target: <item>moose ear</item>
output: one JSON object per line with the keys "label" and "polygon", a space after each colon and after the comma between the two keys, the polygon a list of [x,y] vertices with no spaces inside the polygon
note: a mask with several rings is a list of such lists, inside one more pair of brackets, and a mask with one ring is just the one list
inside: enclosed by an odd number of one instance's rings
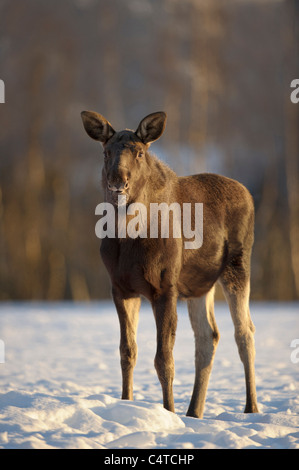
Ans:
{"label": "moose ear", "polygon": [[81,116],[83,123],[85,129],[87,133],[91,138],[101,142],[103,145],[114,135],[115,131],[107,120],[101,115],[93,111],[81,111]]}
{"label": "moose ear", "polygon": [[149,144],[152,142],[157,140],[162,134],[165,128],[167,116],[165,112],[157,112],[149,115],[144,118],[140,123],[135,133],[141,140],[145,144]]}

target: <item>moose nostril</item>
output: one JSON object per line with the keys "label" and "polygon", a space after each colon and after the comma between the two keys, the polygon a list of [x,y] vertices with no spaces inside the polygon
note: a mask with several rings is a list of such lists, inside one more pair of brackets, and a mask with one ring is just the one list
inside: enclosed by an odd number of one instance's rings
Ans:
{"label": "moose nostril", "polygon": [[128,189],[129,185],[128,180],[124,185],[124,189]]}

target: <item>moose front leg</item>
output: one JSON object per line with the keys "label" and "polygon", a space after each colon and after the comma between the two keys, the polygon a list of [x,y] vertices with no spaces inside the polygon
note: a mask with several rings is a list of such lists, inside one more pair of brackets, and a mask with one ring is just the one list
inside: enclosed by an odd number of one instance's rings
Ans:
{"label": "moose front leg", "polygon": [[133,372],[137,359],[137,348],[136,337],[139,313],[141,301],[140,297],[126,298],[121,297],[119,293],[113,290],[113,298],[116,306],[120,324],[120,353],[122,376],[122,399],[133,400]]}
{"label": "moose front leg", "polygon": [[157,347],[155,359],[155,367],[161,384],[163,396],[163,405],[168,410],[174,412],[173,385],[174,374],[175,370],[174,365],[173,352],[177,323],[177,296],[170,291],[166,294],[164,294],[153,302],[153,308],[156,322],[157,332]]}

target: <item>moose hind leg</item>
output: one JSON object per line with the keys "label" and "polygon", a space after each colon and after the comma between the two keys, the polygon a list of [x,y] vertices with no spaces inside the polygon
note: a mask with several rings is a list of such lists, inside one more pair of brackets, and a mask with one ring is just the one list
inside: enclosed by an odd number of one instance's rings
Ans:
{"label": "moose hind leg", "polygon": [[195,338],[195,379],[192,397],[187,413],[187,416],[202,418],[204,409],[207,390],[216,350],[219,340],[219,334],[214,315],[214,286],[206,295],[200,298],[188,300],[188,310],[191,323]]}
{"label": "moose hind leg", "polygon": [[120,326],[120,353],[122,376],[122,399],[133,400],[133,372],[137,359],[137,346],[136,339],[137,329],[141,299],[138,297],[129,298],[125,299],[120,297],[114,293],[113,295],[118,314]]}
{"label": "moose hind leg", "polygon": [[246,405],[244,411],[246,413],[257,413],[258,411],[255,381],[255,367],[254,369],[255,351],[254,336],[255,328],[250,316],[249,303],[250,282],[248,278],[244,283],[238,282],[233,289],[230,282],[226,282],[225,277],[221,281],[223,291],[229,306],[235,330],[235,339],[238,347],[239,355],[244,367],[246,387]]}

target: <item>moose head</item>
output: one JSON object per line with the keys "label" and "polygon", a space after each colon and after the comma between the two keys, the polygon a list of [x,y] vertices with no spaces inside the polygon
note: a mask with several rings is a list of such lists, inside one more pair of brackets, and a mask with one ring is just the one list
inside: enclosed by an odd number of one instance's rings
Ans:
{"label": "moose head", "polygon": [[118,195],[125,195],[128,203],[135,200],[138,196],[143,187],[148,176],[148,164],[151,157],[147,154],[147,150],[152,142],[156,141],[162,134],[165,128],[166,122],[166,113],[162,112],[153,113],[145,117],[140,123],[136,131],[129,130],[115,131],[109,122],[101,115],[93,111],[83,111],[81,115],[84,126],[87,133],[91,138],[102,143],[104,154],[104,163],[102,179],[107,201],[117,205],[118,199]]}

